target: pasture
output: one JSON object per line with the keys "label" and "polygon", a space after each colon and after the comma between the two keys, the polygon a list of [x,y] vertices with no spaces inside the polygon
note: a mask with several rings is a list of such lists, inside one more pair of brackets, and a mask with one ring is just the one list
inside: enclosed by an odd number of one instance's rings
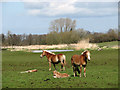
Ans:
{"label": "pasture", "polygon": [[110,41],[112,42],[108,42],[96,43],[99,47],[108,46],[106,47],[118,46],[118,43],[120,42],[116,41]]}
{"label": "pasture", "polygon": [[[47,70],[49,69],[47,58],[45,57],[41,59],[40,56],[41,53],[24,52],[20,51],[12,51],[14,52],[7,51],[3,51],[2,54],[2,87],[5,88],[118,88],[118,49],[108,49],[106,50],[99,51],[95,50],[90,50],[91,54],[91,61],[88,61],[88,63],[86,69],[86,74],[87,78],[83,77],[83,69],[82,72],[82,77],[73,77],[73,73],[71,65],[71,56],[75,54],[81,54],[82,50],[70,52],[63,52],[61,53],[65,54],[67,59],[66,60],[67,62],[66,71],[60,71],[60,64],[56,65],[57,71],[59,71],[62,73],[67,73],[71,76],[67,78],[54,79],[53,77],[53,73],[52,72],[54,69],[52,64],[52,71]],[[23,71],[29,70],[31,69],[38,69],[38,72],[26,73],[21,74],[20,72]],[[58,52],[54,53],[57,54],[58,54]]]}

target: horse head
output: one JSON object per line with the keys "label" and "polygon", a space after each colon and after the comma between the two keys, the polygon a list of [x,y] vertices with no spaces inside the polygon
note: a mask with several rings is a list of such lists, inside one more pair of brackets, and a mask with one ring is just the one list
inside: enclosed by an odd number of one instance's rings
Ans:
{"label": "horse head", "polygon": [[41,53],[40,57],[41,59],[44,55],[45,57],[45,51],[43,49],[42,55]]}
{"label": "horse head", "polygon": [[88,60],[89,62],[90,60],[90,51],[86,50],[83,52],[82,51],[82,55],[86,55],[85,56]]}

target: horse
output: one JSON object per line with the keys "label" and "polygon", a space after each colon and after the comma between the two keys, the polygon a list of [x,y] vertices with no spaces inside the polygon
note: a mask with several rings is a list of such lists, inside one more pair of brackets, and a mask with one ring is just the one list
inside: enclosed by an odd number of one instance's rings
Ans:
{"label": "horse", "polygon": [[61,73],[56,71],[56,70],[54,71],[53,72],[53,77],[56,78],[63,78],[68,77],[71,76],[66,73]]}
{"label": "horse", "polygon": [[49,64],[49,71],[51,71],[51,63],[52,63],[56,71],[55,63],[56,64],[61,63],[61,69],[59,70],[65,70],[66,60],[66,58],[64,54],[59,54],[55,55],[55,54],[49,51],[43,50],[42,54],[40,56],[41,58],[45,56],[47,57]]}
{"label": "horse", "polygon": [[[71,58],[71,62],[74,74],[74,78],[77,74],[76,72],[77,70],[80,75],[79,75],[81,78],[82,67],[84,67],[84,77],[86,77],[86,70],[87,60],[87,58],[89,62],[90,60],[90,52],[87,50],[85,50],[85,51],[80,54],[82,55],[73,55]],[[78,66],[80,66],[80,70],[79,72]]]}

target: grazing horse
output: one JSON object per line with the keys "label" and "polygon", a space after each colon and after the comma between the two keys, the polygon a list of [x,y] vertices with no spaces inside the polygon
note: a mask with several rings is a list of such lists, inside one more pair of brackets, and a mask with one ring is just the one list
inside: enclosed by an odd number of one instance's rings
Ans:
{"label": "grazing horse", "polygon": [[56,71],[55,63],[56,64],[61,63],[61,70],[64,70],[62,69],[66,70],[65,69],[64,65],[66,64],[66,58],[64,54],[60,54],[56,55],[53,53],[49,51],[43,50],[42,54],[40,55],[41,59],[43,56],[46,56],[48,60],[49,64],[49,71],[51,71],[51,63],[52,63]]}
{"label": "grazing horse", "polygon": [[[81,55],[73,55],[71,59],[71,63],[73,68],[74,76],[74,77],[78,74],[76,72],[77,70],[80,75],[81,78],[82,66],[84,67],[84,77],[86,77],[86,70],[87,60],[87,58],[89,62],[90,60],[90,52],[87,50],[83,52],[82,51]],[[80,66],[80,70],[79,72],[78,66]]]}

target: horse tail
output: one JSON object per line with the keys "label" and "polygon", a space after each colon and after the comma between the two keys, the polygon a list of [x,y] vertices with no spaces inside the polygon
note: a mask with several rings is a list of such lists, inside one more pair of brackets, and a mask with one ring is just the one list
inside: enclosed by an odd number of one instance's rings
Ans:
{"label": "horse tail", "polygon": [[63,62],[66,66],[66,57],[67,56],[63,55]]}

